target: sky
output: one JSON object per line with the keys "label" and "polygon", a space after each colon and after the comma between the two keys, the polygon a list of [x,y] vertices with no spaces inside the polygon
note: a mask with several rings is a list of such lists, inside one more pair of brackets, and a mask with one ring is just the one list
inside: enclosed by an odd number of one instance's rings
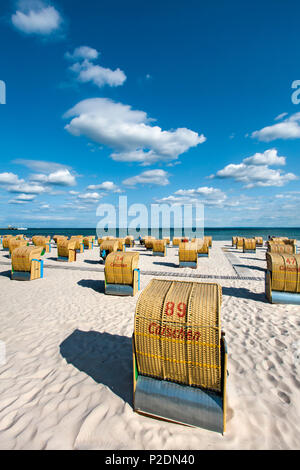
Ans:
{"label": "sky", "polygon": [[0,10],[0,228],[11,224],[26,227],[93,227],[98,223],[97,208],[103,204],[118,205],[119,196],[127,196],[129,204],[204,204],[206,227],[297,227],[300,223],[300,32],[299,23],[300,3],[296,0],[254,0],[250,1],[220,0],[209,2],[197,0],[109,1],[84,0],[1,0]]}

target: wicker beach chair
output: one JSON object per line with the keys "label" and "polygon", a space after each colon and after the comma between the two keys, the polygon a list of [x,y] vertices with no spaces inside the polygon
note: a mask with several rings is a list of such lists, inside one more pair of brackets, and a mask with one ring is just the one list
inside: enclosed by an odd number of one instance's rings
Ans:
{"label": "wicker beach chair", "polygon": [[75,247],[76,253],[84,253],[84,246],[83,239],[84,237],[80,235],[76,236],[72,236],[70,240],[72,241],[75,240]]}
{"label": "wicker beach chair", "polygon": [[134,246],[135,244],[134,237],[132,236],[127,236],[125,239],[125,244],[126,248],[129,248]]}
{"label": "wicker beach chair", "polygon": [[233,236],[232,239],[232,247],[236,247],[237,239],[239,237]]}
{"label": "wicker beach chair", "polygon": [[24,246],[28,246],[29,244],[26,240],[22,239],[10,238],[8,242],[9,251],[9,255],[11,256],[13,252],[16,248]]}
{"label": "wicker beach chair", "polygon": [[68,238],[67,236],[61,235],[54,235],[53,238],[54,242],[57,244],[59,239],[63,239],[67,240]]}
{"label": "wicker beach chair", "polygon": [[206,242],[209,247],[212,247],[212,236],[204,236],[204,242]]}
{"label": "wicker beach chair", "polygon": [[265,275],[265,291],[267,299],[272,303],[289,304],[300,304],[300,254],[287,254],[271,253],[267,252],[266,256],[267,264],[267,269]]}
{"label": "wicker beach chair", "polygon": [[51,248],[50,237],[38,236],[33,236],[32,239],[32,241],[35,246],[39,246],[43,247],[43,248],[46,253],[50,253],[51,252]]}
{"label": "wicker beach chair", "polygon": [[182,237],[173,237],[172,244],[173,247],[178,247],[182,240]]}
{"label": "wicker beach chair", "polygon": [[201,239],[197,238],[195,238],[191,240],[193,241],[191,242],[196,243],[197,247],[197,254],[198,258],[201,257],[209,257],[209,249],[208,240]]}
{"label": "wicker beach chair", "polygon": [[226,390],[227,368],[227,350],[224,336],[221,332],[220,319],[222,296],[221,287],[217,284],[152,279],[140,295],[136,307],[133,340],[133,352],[134,410],[145,415],[224,433],[226,424]]}
{"label": "wicker beach chair", "polygon": [[296,250],[297,248],[295,244],[287,244],[282,241],[283,242],[278,242],[268,241],[267,244],[267,252],[271,253],[288,254],[296,254]]}
{"label": "wicker beach chair", "polygon": [[105,264],[105,293],[110,295],[133,296],[140,290],[140,271],[138,267],[139,259],[139,253],[135,252],[125,252],[127,253],[112,252],[107,256]]}
{"label": "wicker beach chair", "polygon": [[145,248],[148,250],[153,250],[153,243],[156,239],[156,238],[151,236],[147,236],[146,238],[145,236],[144,242]]}
{"label": "wicker beach chair", "polygon": [[11,279],[13,280],[28,281],[43,278],[43,260],[40,259],[43,249],[43,247],[39,246],[22,246],[15,249],[12,253],[11,262],[12,260]]}
{"label": "wicker beach chair", "polygon": [[170,237],[163,237],[163,241],[164,239],[166,241],[166,245],[169,246],[170,244]]}
{"label": "wicker beach chair", "polygon": [[57,257],[58,261],[65,262],[75,262],[76,260],[76,240],[58,239],[57,244]]}
{"label": "wicker beach chair", "polygon": [[263,237],[254,237],[254,238],[256,242],[256,246],[258,247],[262,247],[263,245]]}
{"label": "wicker beach chair", "polygon": [[152,251],[154,256],[159,256],[164,257],[167,255],[166,240],[154,240],[153,242],[153,246]]}
{"label": "wicker beach chair", "polygon": [[11,235],[4,235],[2,241],[2,247],[4,251],[9,251],[9,240],[13,238],[13,236]]}
{"label": "wicker beach chair", "polygon": [[252,238],[244,238],[243,241],[243,253],[256,253],[256,240]]}
{"label": "wicker beach chair", "polygon": [[189,242],[180,242],[179,247],[179,267],[190,267],[196,269],[198,265],[197,243]]}
{"label": "wicker beach chair", "polygon": [[83,238],[84,249],[88,250],[93,249],[93,238],[90,236],[88,236]]}
{"label": "wicker beach chair", "polygon": [[242,237],[235,237],[237,238],[236,241],[236,249],[242,249],[243,251],[244,238]]}
{"label": "wicker beach chair", "polygon": [[103,241],[100,246],[100,256],[104,262],[109,254],[113,252],[117,252],[119,244],[117,240],[105,240],[107,241]]}

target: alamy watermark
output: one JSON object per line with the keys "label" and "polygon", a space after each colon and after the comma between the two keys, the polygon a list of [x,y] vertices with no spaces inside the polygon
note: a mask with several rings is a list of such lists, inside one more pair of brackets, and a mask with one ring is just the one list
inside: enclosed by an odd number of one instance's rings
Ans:
{"label": "alamy watermark", "polygon": [[5,342],[4,342],[0,340],[0,366],[5,365],[6,363],[6,346]]}
{"label": "alamy watermark", "polygon": [[294,80],[292,84],[292,89],[295,89],[295,91],[293,92],[291,97],[292,103],[296,105],[300,104],[300,80]]}
{"label": "alamy watermark", "polygon": [[6,85],[4,81],[0,80],[0,104],[6,104]]}
{"label": "alamy watermark", "polygon": [[99,238],[106,233],[112,236],[126,237],[128,234],[137,238],[148,234],[157,238],[161,236],[169,237],[173,236],[178,237],[184,236],[188,237],[203,238],[204,232],[204,206],[200,203],[176,204],[171,205],[167,204],[151,204],[150,207],[142,203],[134,203],[129,206],[127,196],[120,196],[118,205],[108,204],[100,204],[97,209],[96,216],[100,218],[97,224],[97,234]]}

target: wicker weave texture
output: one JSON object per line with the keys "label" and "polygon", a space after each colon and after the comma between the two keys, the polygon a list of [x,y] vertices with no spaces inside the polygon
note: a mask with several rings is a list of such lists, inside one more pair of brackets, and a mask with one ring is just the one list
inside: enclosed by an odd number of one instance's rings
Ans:
{"label": "wicker weave texture", "polygon": [[9,240],[13,238],[12,235],[5,235],[3,238],[3,248],[8,249],[9,247]]}
{"label": "wicker weave texture", "polygon": [[296,245],[289,245],[282,242],[283,243],[280,243],[268,242],[267,246],[268,252],[273,253],[277,253],[282,254],[286,253],[287,254],[295,254],[296,250]]}
{"label": "wicker weave texture", "polygon": [[294,255],[271,253],[267,253],[266,256],[267,264],[267,268],[271,273],[271,290],[296,293],[300,293],[300,255]]}
{"label": "wicker weave texture", "polygon": [[222,298],[221,287],[216,284],[161,280],[153,279],[142,293],[137,303],[135,317],[135,344],[138,368],[140,374],[194,386],[202,387],[217,391],[221,391],[220,326],[220,311]]}
{"label": "wicker weave texture", "polygon": [[242,237],[237,237],[236,244],[236,248],[239,249],[243,249],[243,242],[244,238]]}
{"label": "wicker weave texture", "polygon": [[105,250],[105,251],[110,253],[112,252],[116,252],[118,249],[118,245],[119,245],[117,240],[105,240],[104,242],[103,240],[100,246],[100,251]]}
{"label": "wicker weave texture", "polygon": [[212,247],[212,236],[204,236],[204,242],[207,243],[208,246],[211,247]]}
{"label": "wicker weave texture", "polygon": [[39,259],[41,255],[43,248],[41,247],[26,246],[22,246],[15,249],[12,254],[12,267],[14,271],[29,272],[31,271],[31,265],[32,259]]}
{"label": "wicker weave texture", "polygon": [[75,239],[71,240],[62,239],[58,239],[57,246],[57,253],[59,257],[69,257],[69,251],[71,250],[75,251],[77,242]]}
{"label": "wicker weave texture", "polygon": [[179,261],[197,261],[197,243],[195,242],[180,242],[179,247]]}
{"label": "wicker weave texture", "polygon": [[146,249],[153,249],[153,243],[156,239],[156,238],[151,236],[147,236],[146,238],[145,236],[145,245]]}
{"label": "wicker weave texture", "polygon": [[133,284],[134,270],[138,268],[139,258],[139,253],[135,252],[127,252],[120,254],[120,252],[111,252],[107,257],[105,263],[105,279],[108,284],[120,284],[131,285]]}
{"label": "wicker weave texture", "polygon": [[166,240],[154,240],[153,243],[153,252],[165,252],[166,246]]}
{"label": "wicker weave texture", "polygon": [[243,249],[246,250],[256,250],[256,240],[252,238],[244,238],[243,241]]}
{"label": "wicker weave texture", "polygon": [[25,240],[21,239],[11,238],[8,242],[9,253],[12,254],[12,253],[16,248],[24,246],[27,246],[28,242]]}

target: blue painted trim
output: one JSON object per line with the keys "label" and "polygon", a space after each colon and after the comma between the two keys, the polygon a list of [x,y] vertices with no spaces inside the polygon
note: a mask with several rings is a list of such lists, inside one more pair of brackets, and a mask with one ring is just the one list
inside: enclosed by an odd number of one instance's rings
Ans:
{"label": "blue painted trim", "polygon": [[36,259],[32,259],[32,261],[36,261],[40,263],[40,278],[43,278],[44,266],[44,261],[42,260]]}
{"label": "blue painted trim", "polygon": [[197,253],[198,258],[201,257],[209,257],[209,254],[207,253]]}
{"label": "blue painted trim", "polygon": [[287,292],[275,291],[272,290],[271,293],[272,304],[289,304],[300,305],[300,293],[291,293]]}
{"label": "blue painted trim", "polygon": [[141,269],[137,268],[133,270],[138,272],[138,290],[140,290],[140,270]]}

